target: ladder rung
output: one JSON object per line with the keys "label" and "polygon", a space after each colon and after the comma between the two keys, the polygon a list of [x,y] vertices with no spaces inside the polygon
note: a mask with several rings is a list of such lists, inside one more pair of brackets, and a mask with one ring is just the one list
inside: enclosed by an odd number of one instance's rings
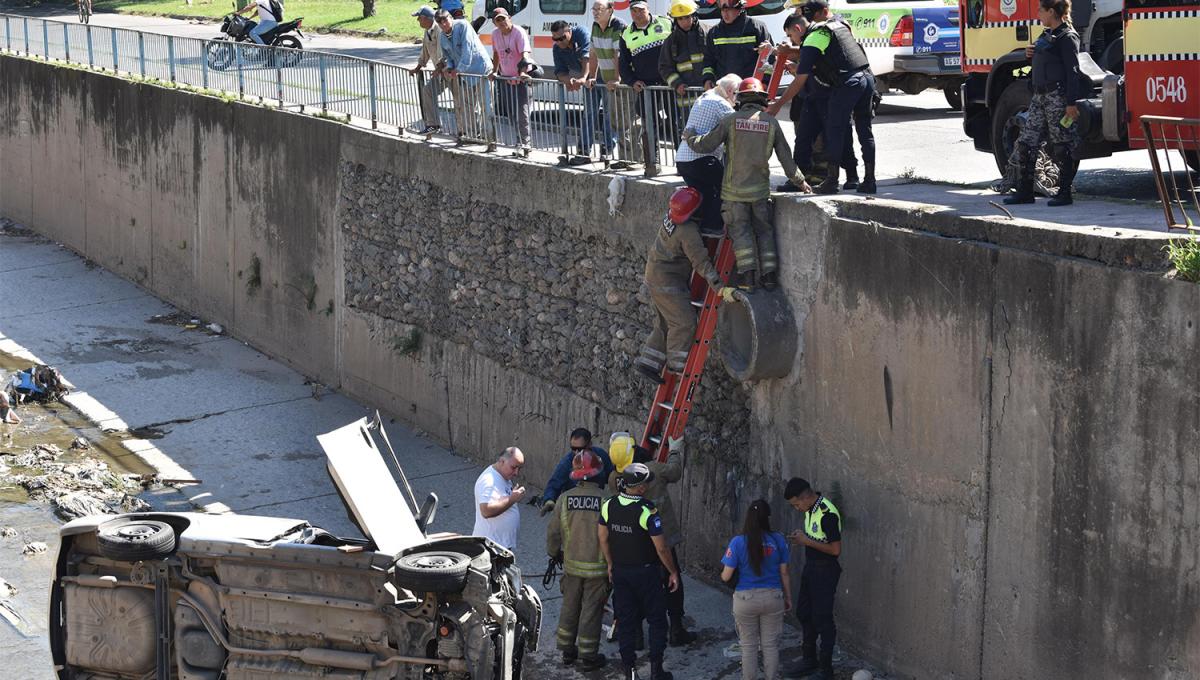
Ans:
{"label": "ladder rung", "polygon": [[702,307],[705,305],[704,304],[703,300],[694,300],[694,299],[690,301],[692,306],[697,307]]}
{"label": "ladder rung", "polygon": [[674,410],[674,405],[670,402],[659,402],[659,407],[666,410]]}
{"label": "ladder rung", "polygon": [[654,443],[655,447],[662,443],[662,437],[659,435],[653,435],[649,437],[650,441]]}

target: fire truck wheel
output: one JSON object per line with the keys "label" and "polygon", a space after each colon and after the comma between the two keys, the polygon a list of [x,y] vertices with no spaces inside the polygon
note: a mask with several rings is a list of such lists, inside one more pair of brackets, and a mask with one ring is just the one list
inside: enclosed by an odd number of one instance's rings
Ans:
{"label": "fire truck wheel", "polygon": [[[1005,173],[1008,161],[1023,126],[1024,118],[1023,114],[1029,106],[1031,95],[1026,79],[1017,79],[1008,85],[998,99],[992,123],[992,137],[994,157],[1001,175]],[[1035,191],[1043,195],[1051,196],[1057,193],[1058,169],[1043,145],[1038,154],[1035,164]]]}
{"label": "fire truck wheel", "polygon": [[955,86],[949,86],[943,89],[944,95],[949,106],[952,111],[962,111],[962,104],[961,93],[958,86],[954,85]]}
{"label": "fire truck wheel", "polygon": [[1200,151],[1192,150],[1186,150],[1184,153],[1186,162],[1191,169],[1196,172],[1200,172]]}

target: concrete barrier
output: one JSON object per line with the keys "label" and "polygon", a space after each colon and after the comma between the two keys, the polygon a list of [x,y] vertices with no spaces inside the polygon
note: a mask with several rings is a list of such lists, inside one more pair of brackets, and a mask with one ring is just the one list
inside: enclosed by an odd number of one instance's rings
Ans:
{"label": "concrete barrier", "polygon": [[[750,501],[762,496],[774,503],[777,529],[799,526],[780,494],[787,476],[802,475],[836,500],[846,519],[838,616],[843,643],[901,677],[928,679],[1200,678],[1200,550],[1200,436],[1199,287],[1165,277],[1161,237],[1063,229],[996,218],[966,218],[898,202],[784,199],[776,203],[782,278],[799,345],[785,377],[742,387],[711,363],[691,422],[686,477],[677,490],[689,569],[710,575]],[[567,431],[582,424],[599,434],[640,427],[651,389],[628,370],[650,318],[638,292],[642,262],[671,188],[664,182],[629,181],[621,214],[609,216],[608,177],[453,151],[307,117],[0,55],[0,213],[40,231],[328,384],[376,405],[468,454],[484,459],[515,442],[529,453],[528,478],[543,480],[565,448]]]}

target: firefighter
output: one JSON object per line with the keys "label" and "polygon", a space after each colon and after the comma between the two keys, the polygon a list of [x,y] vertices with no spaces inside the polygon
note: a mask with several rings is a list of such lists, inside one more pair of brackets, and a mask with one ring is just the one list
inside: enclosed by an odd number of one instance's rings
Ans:
{"label": "firefighter", "polygon": [[[733,242],[738,273],[737,286],[751,290],[760,284],[768,290],[775,288],[778,281],[778,268],[773,217],[769,201],[770,185],[769,161],[772,153],[777,156],[788,178],[804,192],[812,191],[796,166],[780,125],[767,111],[767,93],[757,78],[746,78],[739,84],[735,111],[727,116],[709,133],[699,135],[693,130],[685,128],[684,137],[692,149],[700,153],[710,152],[722,143],[726,144],[725,173],[722,188],[723,216]],[[732,299],[733,288],[725,288],[720,292],[727,301]]]}
{"label": "firefighter", "polygon": [[[662,519],[664,533],[674,561],[682,571],[676,550],[683,540],[681,526],[675,514],[667,486],[681,480],[683,471],[683,437],[668,440],[668,456],[665,462],[655,461],[651,451],[636,444],[629,433],[620,432],[613,434],[610,440],[610,447],[622,452],[622,463],[626,460],[644,464],[653,474],[653,479],[647,486],[644,497],[654,504]],[[677,590],[667,592],[666,605],[669,622],[668,642],[672,646],[684,646],[696,640],[696,635],[687,630],[684,620],[684,588],[680,578]],[[621,492],[619,474],[615,473],[609,476],[609,493]],[[669,574],[664,563],[662,573],[665,588]],[[630,460],[625,452],[633,452]]]}
{"label": "firefighter", "polygon": [[[795,78],[783,95],[768,110],[775,114],[800,91],[814,72],[822,81],[832,83],[824,130],[824,145],[834,159],[849,141],[851,118],[859,139],[864,165],[864,176],[857,188],[858,193],[874,194],[877,189],[875,177],[875,143],[871,124],[875,97],[875,78],[870,69],[866,53],[854,37],[848,24],[832,19],[827,0],[808,0],[801,8],[802,15],[812,23],[802,43]],[[838,193],[840,169],[837,161],[827,164],[826,179],[813,190],[821,195]]]}
{"label": "firefighter", "polygon": [[768,30],[762,22],[747,15],[745,0],[719,0],[721,21],[709,31],[705,57],[704,76],[706,89],[712,88],[720,77],[732,73],[747,78],[754,76],[760,47],[773,44]]}
{"label": "firefighter", "polygon": [[1076,123],[1079,116],[1077,102],[1081,96],[1079,61],[1080,38],[1070,23],[1070,0],[1039,0],[1038,17],[1045,29],[1034,45],[1026,48],[1026,57],[1032,60],[1032,73],[1030,83],[1033,93],[1028,110],[1028,117],[1013,151],[1016,168],[1016,193],[1004,199],[1004,204],[1027,204],[1035,202],[1033,189],[1035,162],[1042,143],[1048,143],[1050,156],[1059,167],[1059,190],[1046,204],[1052,206],[1070,205],[1073,201],[1071,187],[1078,165],[1077,151],[1081,140]]}
{"label": "firefighter", "polygon": [[[687,87],[701,87],[704,83],[703,68],[709,28],[701,23],[696,15],[698,5],[692,0],[676,0],[668,11],[674,25],[659,55],[659,71],[666,85],[675,89],[677,109],[681,112],[686,108],[688,102],[685,96]],[[673,134],[678,135],[683,126],[681,121],[674,121]]]}
{"label": "firefighter", "polygon": [[605,469],[602,459],[590,450],[585,450],[574,457],[570,477],[577,485],[560,496],[555,515],[547,525],[547,553],[552,557],[560,557],[564,572],[560,584],[563,597],[557,634],[557,646],[562,652],[563,665],[573,665],[578,660],[577,669],[583,673],[603,668],[607,660],[599,651],[604,606],[610,591],[607,564],[600,550],[596,526],[599,520],[601,503],[609,495],[601,488]]}
{"label": "firefighter", "polygon": [[664,588],[659,572],[664,564],[668,572],[667,590],[673,591],[678,587],[679,574],[665,537],[661,517],[653,504],[643,497],[654,475],[643,463],[629,463],[622,473],[623,492],[602,502],[597,531],[613,588],[614,615],[621,623],[618,627],[619,644],[623,667],[623,680],[637,680],[635,641],[643,619],[649,623],[649,654],[651,665],[651,680],[673,680],[673,674],[665,670],[663,661],[668,631]]}
{"label": "firefighter", "polygon": [[661,384],[663,368],[674,373],[682,373],[694,339],[697,315],[691,303],[690,282],[693,270],[701,275],[713,289],[722,290],[723,284],[700,235],[700,226],[692,219],[702,204],[701,192],[691,187],[681,187],[674,192],[669,201],[669,208],[647,257],[644,276],[656,314],[655,324],[634,363],[636,369],[651,380]]}

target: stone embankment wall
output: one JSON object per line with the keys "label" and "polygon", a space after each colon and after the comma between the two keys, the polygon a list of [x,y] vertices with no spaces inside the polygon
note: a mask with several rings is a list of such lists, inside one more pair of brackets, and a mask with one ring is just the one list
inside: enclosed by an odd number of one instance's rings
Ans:
{"label": "stone embankment wall", "polygon": [[[803,474],[839,501],[847,520],[838,616],[843,643],[901,676],[924,679],[1200,679],[1200,361],[1200,287],[1163,277],[1162,238],[972,218],[886,201],[846,202],[785,199],[776,208],[786,290],[802,344],[786,379],[734,386],[713,362],[691,427],[686,477],[678,490],[690,568],[709,574],[750,500],[770,498],[779,528],[797,525],[779,494],[786,476]],[[610,177],[446,150],[323,121],[0,56],[0,213],[29,225],[262,349],[482,460],[515,441],[530,454],[529,478],[545,478],[573,427],[638,430],[650,391],[627,370],[650,317],[638,298],[640,264],[671,187],[661,182],[629,182],[622,214],[610,218],[605,201]]]}

